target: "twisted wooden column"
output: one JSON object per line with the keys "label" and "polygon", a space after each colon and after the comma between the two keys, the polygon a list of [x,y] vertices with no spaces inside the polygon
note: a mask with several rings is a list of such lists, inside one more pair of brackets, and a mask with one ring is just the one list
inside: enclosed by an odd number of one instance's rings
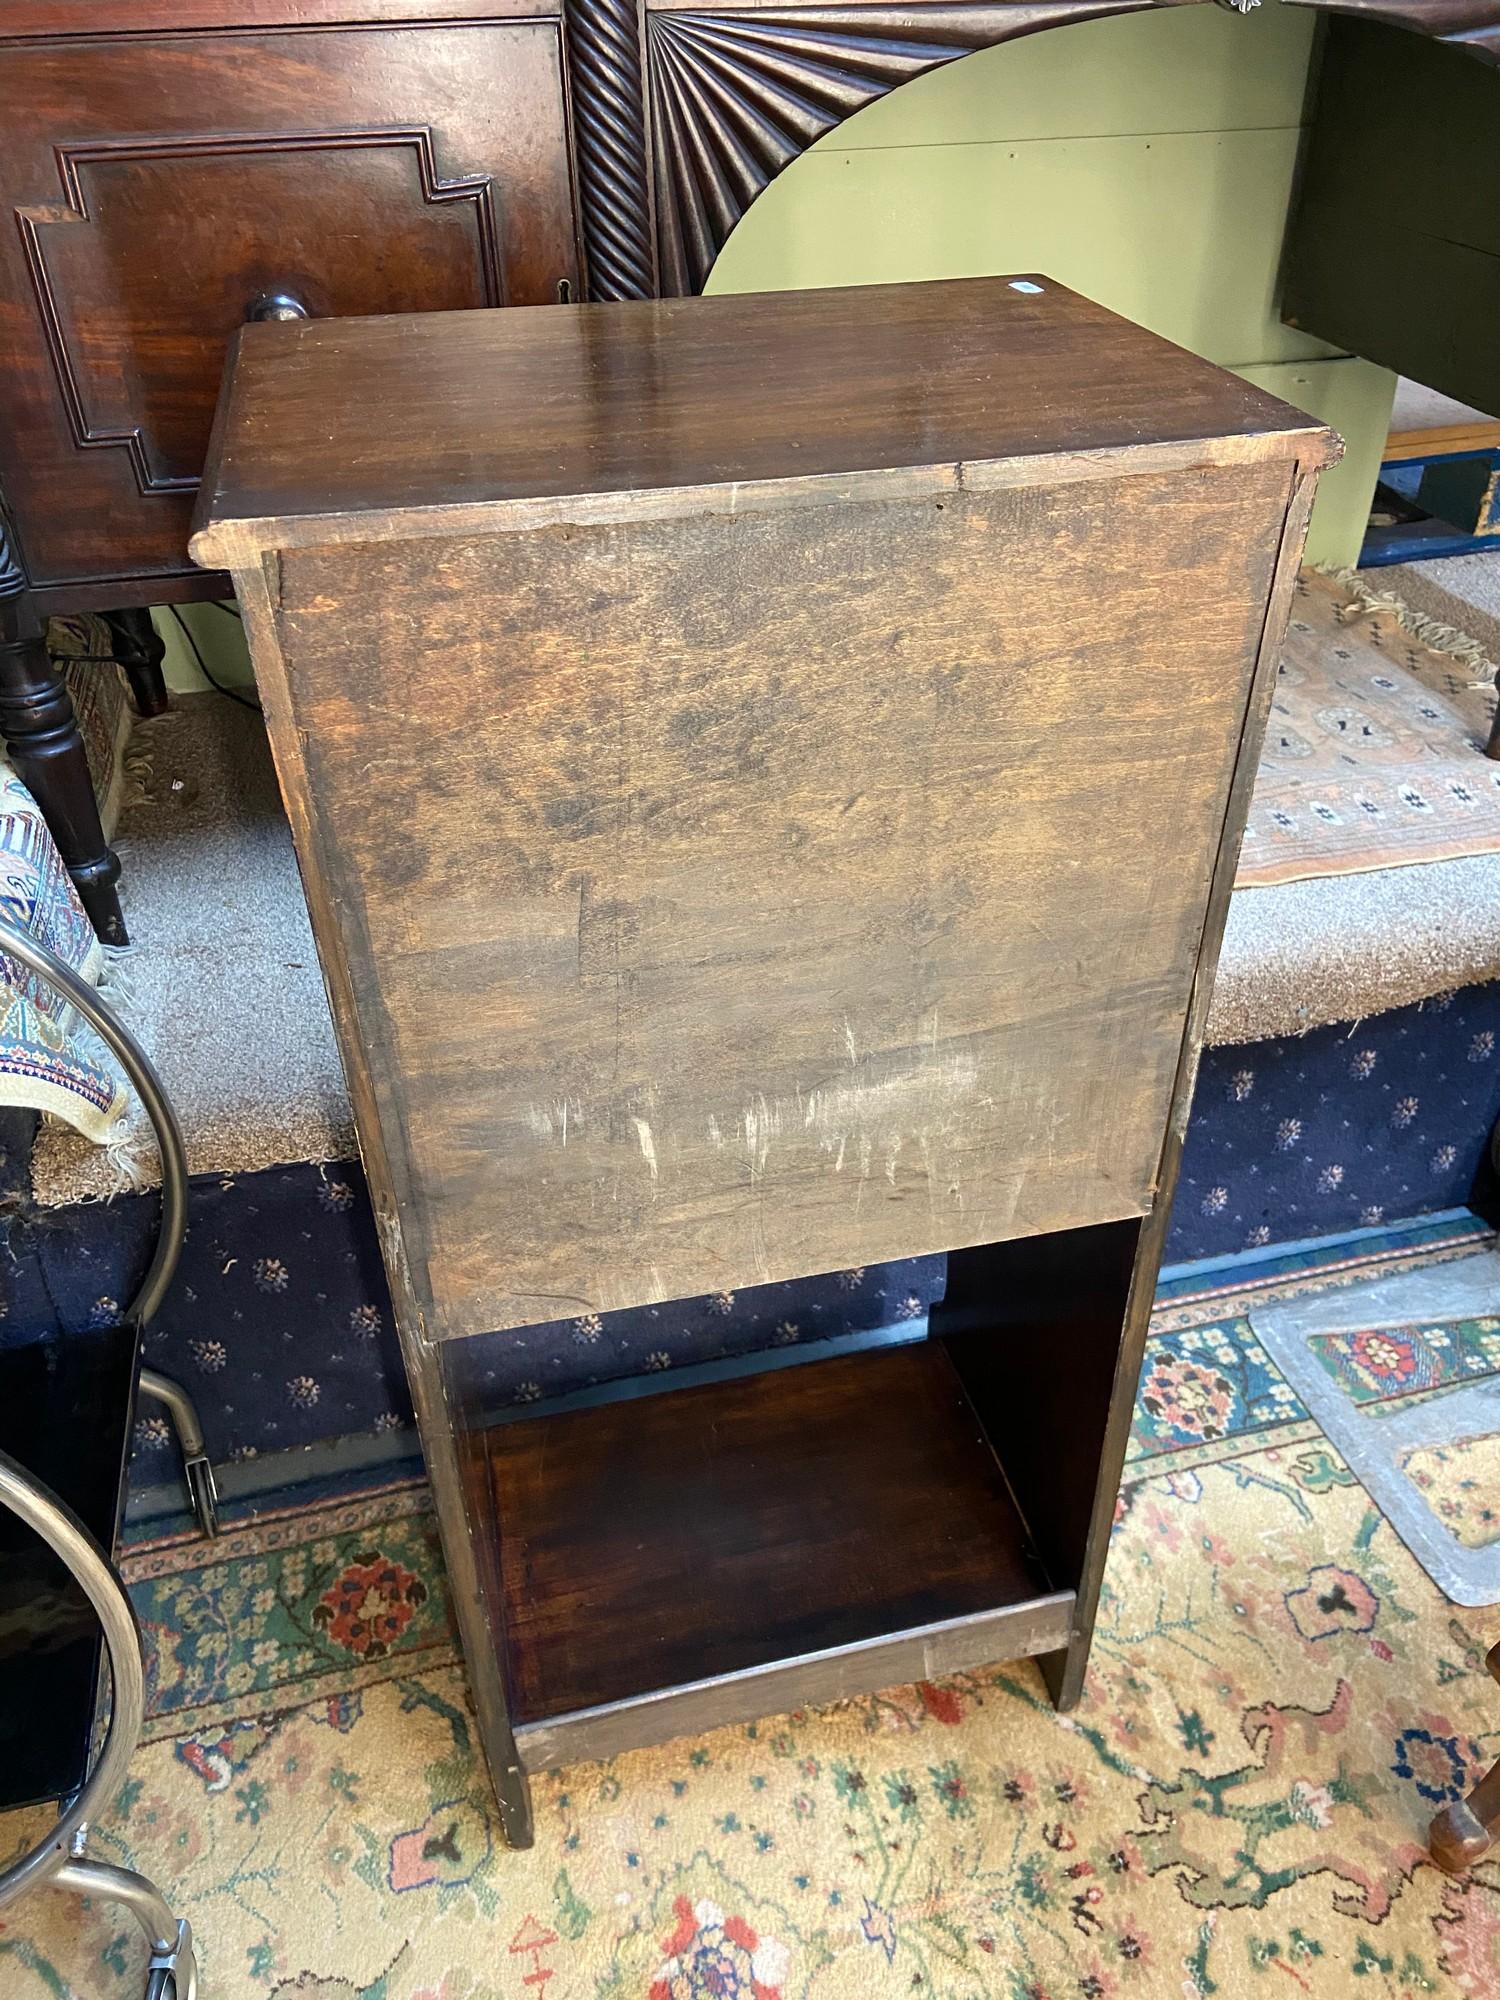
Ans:
{"label": "twisted wooden column", "polygon": [[636,0],[565,0],[580,203],[590,299],[611,300],[651,297],[657,292],[640,23]]}
{"label": "twisted wooden column", "polygon": [[[862,107],[916,75],[980,48],[1081,20],[1196,0],[564,0],[583,230],[591,298],[610,299],[698,293],[737,221],[769,182],[820,137]],[[1483,60],[1500,63],[1500,0],[1285,0],[1289,4],[1398,25],[1459,46]],[[1218,5],[1246,14],[1262,0],[1217,0]]]}

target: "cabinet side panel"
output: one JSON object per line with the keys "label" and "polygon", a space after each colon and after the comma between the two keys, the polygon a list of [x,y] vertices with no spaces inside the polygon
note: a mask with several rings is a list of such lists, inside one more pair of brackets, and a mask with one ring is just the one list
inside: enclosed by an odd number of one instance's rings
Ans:
{"label": "cabinet side panel", "polygon": [[1223,815],[1287,494],[1286,466],[1272,463],[909,501],[548,529],[529,534],[287,553],[277,625],[331,880],[336,949],[347,961],[386,1145],[400,1154],[411,1283],[437,1338],[1143,1214],[1151,1200]]}
{"label": "cabinet side panel", "polygon": [[1300,466],[1290,479],[1277,556],[1206,906],[1190,1007],[1184,1026],[1153,1205],[1142,1223],[972,1250],[950,1260],[948,1296],[932,1318],[1009,1473],[1013,1491],[1054,1587],[1075,1589],[1073,1634],[1067,1649],[1042,1664],[1060,1707],[1072,1707],[1082,1689],[1157,1280],[1227,910],[1316,484],[1315,472]]}
{"label": "cabinet side panel", "polygon": [[504,1595],[498,1571],[498,1544],[482,1470],[477,1478],[474,1442],[467,1432],[462,1398],[451,1396],[441,1350],[430,1339],[412,1281],[404,1224],[410,1198],[399,1120],[388,1129],[371,1062],[374,1039],[364,1031],[340,925],[326,826],[308,782],[305,746],[294,719],[274,612],[280,591],[280,564],[271,556],[258,568],[235,571],[234,581],[256,667],[281,794],[289,817],[328,999],[348,1083],[408,1380],[439,1520],[446,1573],[462,1638],[481,1737],[508,1844],[528,1848],[534,1838],[531,1805],[511,1726],[505,1666]]}
{"label": "cabinet side panel", "polygon": [[1375,20],[1330,20],[1296,204],[1288,220],[1282,287],[1282,314],[1291,324],[1482,410],[1500,408],[1500,361],[1492,331],[1500,304],[1500,214],[1493,196],[1491,165],[1500,106],[1500,77],[1467,46],[1445,44]]}

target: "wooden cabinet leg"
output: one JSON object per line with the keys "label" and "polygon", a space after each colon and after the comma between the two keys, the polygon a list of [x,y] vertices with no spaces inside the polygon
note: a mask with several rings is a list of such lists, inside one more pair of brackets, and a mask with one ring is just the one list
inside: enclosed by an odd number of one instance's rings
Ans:
{"label": "wooden cabinet leg", "polygon": [[1160,1226],[1129,1220],[1020,1238],[949,1252],[946,1294],[929,1316],[931,1334],[943,1343],[998,1458],[1050,1588],[1077,1592],[1068,1648],[1038,1657],[1037,1664],[1058,1709],[1074,1708],[1082,1692],[1159,1252]]}
{"label": "wooden cabinet leg", "polygon": [[[1464,1799],[1446,1807],[1430,1822],[1428,1847],[1436,1864],[1448,1873],[1460,1873],[1485,1856],[1500,1831],[1500,1761],[1495,1762]],[[1500,1644],[1495,1645],[1486,1656],[1487,1670],[1500,1683]]]}
{"label": "wooden cabinet leg", "polygon": [[128,940],[117,892],[120,863],[105,839],[82,740],[65,680],[46,650],[42,625],[31,605],[24,576],[0,516],[0,734],[17,773],[34,796],[96,932],[109,945],[124,945]]}
{"label": "wooden cabinet leg", "polygon": [[444,1560],[462,1644],[481,1745],[495,1793],[504,1840],[510,1848],[525,1849],[534,1845],[535,1829],[529,1782],[517,1748],[511,1714],[503,1587],[499,1570],[500,1536],[487,1460],[477,1440],[466,1432],[464,1410],[449,1394],[448,1371],[452,1357],[409,1332],[409,1301],[403,1296],[397,1306],[398,1323],[429,1479],[433,1491]]}
{"label": "wooden cabinet leg", "polygon": [[141,608],[130,608],[103,613],[104,619],[111,631],[114,656],[126,674],[136,712],[144,719],[167,713],[169,702],[163,671],[165,645],[156,630],[149,611]]}

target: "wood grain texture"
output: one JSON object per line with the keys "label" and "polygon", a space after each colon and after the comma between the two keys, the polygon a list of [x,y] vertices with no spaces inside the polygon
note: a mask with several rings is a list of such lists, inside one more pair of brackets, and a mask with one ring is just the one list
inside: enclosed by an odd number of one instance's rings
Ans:
{"label": "wood grain texture", "polygon": [[1306,533],[1316,477],[1298,468],[1293,476],[1203,924],[1191,1002],[1182,1041],[1151,1211],[1144,1219],[978,1246],[949,1255],[947,1294],[931,1313],[931,1329],[947,1350],[1006,1473],[1032,1542],[1054,1583],[1075,1592],[1068,1642],[1042,1657],[1043,1672],[1060,1708],[1071,1708],[1081,1696],[1155,1290],[1245,814],[1275,685],[1279,652]]}
{"label": "wood grain texture", "polygon": [[1500,422],[1487,420],[1471,420],[1448,425],[1389,433],[1381,462],[1388,464],[1447,455],[1500,449]]}
{"label": "wood grain texture", "polygon": [[[1073,1632],[1064,1654],[1044,1657],[1043,1672],[1059,1709],[1069,1710],[1081,1699],[1149,1326],[1195,1090],[1205,1029],[1247,815],[1273,699],[1284,637],[1317,485],[1318,463],[1303,461],[1294,468],[1278,533],[1271,587],[1264,605],[1253,675],[1243,714],[1200,934],[1191,998],[1181,1043],[1156,1178],[1156,1199],[1139,1232],[1099,1451],[1091,1508],[1076,1589]],[[1038,1421],[1057,1428],[1072,1419],[1064,1370],[1053,1376],[1046,1406],[1038,1412]]]}
{"label": "wood grain texture", "polygon": [[1055,1586],[1076,1589],[1081,1578],[1130,1285],[1143,1227],[1134,1219],[980,1245],[949,1254],[946,1293],[930,1314],[931,1335],[943,1345],[998,1456],[1039,1558]]}
{"label": "wood grain texture", "polygon": [[517,1725],[516,1742],[528,1772],[617,1755],[628,1750],[813,1705],[836,1702],[900,1685],[1050,1653],[1066,1644],[1072,1620],[1072,1592],[1048,1593],[1026,1601],[789,1659],[772,1661],[727,1675],[654,1691],[616,1703]]}
{"label": "wood grain texture", "polygon": [[[404,1159],[382,1130],[362,1043],[349,966],[339,949],[319,950],[325,987],[345,1065],[402,1354],[436,1507],[448,1581],[465,1654],[471,1665],[473,1696],[480,1737],[507,1844],[529,1848],[533,1838],[531,1803],[510,1723],[508,1687],[498,1663],[504,1652],[504,1608],[496,1564],[497,1539],[490,1517],[488,1467],[479,1464],[450,1397],[443,1352],[425,1337],[421,1311],[412,1290],[399,1217],[407,1195]],[[298,769],[299,742],[288,702],[266,565],[241,572],[235,583],[252,655],[266,677],[260,692],[315,936],[331,939],[337,935],[337,911],[308,793],[286,776]]]}
{"label": "wood grain texture", "polygon": [[561,309],[245,327],[238,338],[219,413],[213,466],[199,503],[195,558],[208,565],[252,559],[258,549],[381,534],[466,533],[547,520],[541,502],[586,499],[593,512],[640,513],[649,494],[676,490],[695,513],[711,500],[742,508],[767,481],[783,496],[795,483],[874,472],[922,474],[914,490],[981,482],[988,466],[1006,481],[1108,474],[1089,454],[1136,454],[1180,443],[1179,464],[1289,452],[1326,453],[1327,431],[1281,402],[1044,278],[977,279]]}
{"label": "wood grain texture", "polygon": [[[900,505],[654,523],[283,558],[281,629],[313,791],[324,814],[360,1009],[387,1121],[399,1116],[413,1177],[406,1247],[435,1338],[603,1310],[1141,1212],[1149,1201],[1228,762],[1238,729],[1271,558],[1263,527],[1287,480],[1275,464],[1134,482],[1129,516],[1114,484]],[[1158,611],[1169,580],[1187,599],[1167,626]]]}
{"label": "wood grain texture", "polygon": [[[497,370],[471,449],[395,397],[383,488],[373,456],[346,486],[296,485],[299,426],[306,473],[321,481],[323,435],[360,421],[373,379],[346,351],[315,397],[290,342],[285,405],[269,349],[222,403],[204,553],[231,550],[297,840],[452,1564],[491,1769],[513,1839],[530,1837],[521,1760],[604,1754],[771,1706],[851,1692],[893,1675],[1046,1652],[1064,1702],[1076,1698],[1213,964],[1295,557],[1316,470],[1333,442],[1258,398],[1244,431],[1196,364],[1052,290],[968,299],[979,346],[950,368],[940,341],[911,338],[942,315],[888,294],[759,301],[720,341],[760,385],[756,433],[741,422],[738,380],[716,413],[698,369],[664,350],[691,335],[674,307],[652,357],[637,314],[533,315],[570,351],[525,368]],[[940,1344],[489,1430],[465,1360],[483,1349],[452,1336],[928,1249],[958,1248],[945,1338],[1002,1434],[1004,1372],[984,1343],[1023,1336],[1064,1359],[1008,1484]],[[523,405],[548,439],[532,460],[503,461]],[[890,326],[847,305],[887,303],[903,322],[905,377],[887,344]],[[1153,388],[1128,437],[1112,430],[1105,381],[1125,403]],[[831,405],[821,418],[799,332],[810,324]],[[1040,309],[1074,364],[1047,376]],[[1012,1490],[1055,1570],[1040,1576]],[[1010,1256],[1007,1238],[1086,1230]],[[424,475],[416,426],[444,462]]]}
{"label": "wood grain texture", "polygon": [[[471,539],[289,550],[275,559],[276,658],[256,658],[274,691],[284,783],[308,800],[339,936],[320,935],[345,960],[371,1104],[398,1172],[404,1262],[427,1336],[436,1339],[1142,1213],[1149,1206],[1222,808],[1285,504],[1288,453],[1325,448],[1297,419],[1256,439],[1260,461],[863,503],[856,479],[835,506],[810,504],[796,479],[834,434],[801,425],[806,379],[788,365],[783,401],[760,404],[800,505],[630,519]],[[229,399],[215,490],[252,488],[293,438],[266,364]],[[978,376],[924,368],[886,422],[891,457],[955,445]],[[662,352],[662,404],[638,424],[636,478],[700,477],[708,420],[687,393],[674,429],[669,389],[697,378]],[[616,482],[632,476],[597,408],[580,397],[514,485],[573,482],[607,450]],[[1156,349],[1157,434],[1202,423],[1201,364]],[[815,300],[768,300],[742,337],[764,344],[778,315],[789,365]],[[989,290],[990,373],[1014,394],[1007,286],[993,280]],[[310,445],[369,400],[367,372],[321,399]],[[1050,446],[1063,418],[1044,402],[1027,406],[1025,435]],[[1138,333],[1093,356],[1128,385]],[[385,480],[406,500],[419,462],[391,451]],[[1096,311],[1053,292],[1046,306],[1061,328]],[[489,479],[478,444],[454,498]],[[536,408],[534,379],[505,377],[519,405]],[[718,464],[755,448],[730,426]],[[301,398],[300,344],[278,343]],[[877,461],[876,416],[854,446]],[[614,308],[634,344],[642,308]],[[549,320],[570,350],[577,319]]]}
{"label": "wood grain texture", "polygon": [[[0,235],[0,413],[6,438],[5,480],[34,585],[87,587],[104,578],[166,579],[187,569],[187,524],[229,338],[262,292],[292,292],[314,316],[555,302],[559,278],[578,279],[558,20],[335,29],[275,34],[146,34],[9,45],[0,56],[0,117],[7,139],[0,179],[8,226]],[[112,603],[131,601],[117,582]]]}
{"label": "wood grain texture", "polygon": [[602,301],[655,296],[657,288],[641,36],[641,11],[637,0],[566,0],[567,48],[581,224],[584,238],[589,298]]}
{"label": "wood grain texture", "polygon": [[921,1343],[500,1427],[487,1434],[509,1611],[510,1666],[516,1718],[522,1724],[1034,1600],[1048,1592],[1047,1578],[1029,1559],[1003,1476],[942,1349]]}
{"label": "wood grain texture", "polygon": [[539,18],[561,15],[561,0],[486,0],[481,10],[470,0],[0,0],[0,44],[88,36],[106,38],[126,35],[252,32],[258,30],[309,31],[325,27],[362,27],[433,22],[472,23],[477,17],[503,19],[508,17]]}

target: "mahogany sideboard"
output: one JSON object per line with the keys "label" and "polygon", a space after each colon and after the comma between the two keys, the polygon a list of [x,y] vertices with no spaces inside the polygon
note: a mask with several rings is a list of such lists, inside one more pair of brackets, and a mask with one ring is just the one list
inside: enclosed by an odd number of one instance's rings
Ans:
{"label": "mahogany sideboard", "polygon": [[[162,705],[161,645],[140,606],[227,592],[187,561],[186,530],[228,337],[247,317],[370,314],[698,292],[734,224],[763,186],[826,130],[907,78],[985,45],[1090,18],[1194,0],[842,0],[305,0],[0,0],[0,351],[0,737],[41,805],[97,929],[123,941],[117,862],[103,837],[69,700],[42,639],[51,610],[105,609],[141,705]],[[1500,50],[1500,0],[1279,0],[1411,28],[1492,60]]]}
{"label": "mahogany sideboard", "polygon": [[[532,1837],[526,1770],[1002,1657],[1038,1655],[1063,1706],[1080,1694],[1147,1321],[1220,935],[1314,485],[1338,442],[1305,416],[1041,277],[250,327],[236,337],[191,550],[231,574],[243,609],[348,1077],[489,1763],[510,1840]],[[505,1330],[941,1250],[951,1255],[928,1339],[638,1397],[508,1421],[486,1395],[487,1361]]]}

